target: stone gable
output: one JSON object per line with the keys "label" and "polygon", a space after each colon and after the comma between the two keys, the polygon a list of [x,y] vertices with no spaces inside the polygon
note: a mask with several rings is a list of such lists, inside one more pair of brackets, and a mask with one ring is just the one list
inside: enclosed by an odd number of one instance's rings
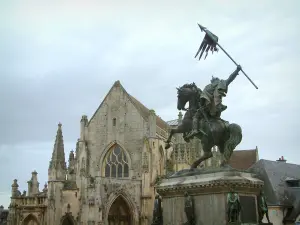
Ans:
{"label": "stone gable", "polygon": [[[87,135],[86,139],[92,160],[97,160],[94,164],[96,168],[91,169],[94,170],[96,175],[98,169],[101,169],[102,160],[111,143],[116,142],[128,153],[131,160],[131,166],[133,170],[139,170],[143,143],[143,137],[147,136],[148,128],[148,123],[146,120],[146,115],[141,113],[141,111],[133,102],[130,96],[118,82],[115,83],[87,125]],[[94,165],[92,161],[90,165]]]}

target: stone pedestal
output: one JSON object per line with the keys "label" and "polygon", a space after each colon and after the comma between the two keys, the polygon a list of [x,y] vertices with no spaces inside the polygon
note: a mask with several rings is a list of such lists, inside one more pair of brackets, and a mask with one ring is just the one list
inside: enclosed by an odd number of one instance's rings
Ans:
{"label": "stone pedestal", "polygon": [[259,193],[263,185],[263,181],[255,178],[254,174],[239,171],[231,169],[212,169],[210,170],[196,170],[192,172],[188,170],[180,171],[167,179],[164,179],[156,188],[157,192],[161,195],[163,208],[163,225],[184,225],[187,221],[184,209],[184,193],[187,192],[193,198],[195,211],[196,223],[195,225],[223,225],[228,224],[227,213],[227,195],[230,191],[230,187],[239,194],[242,210],[240,214],[240,224],[258,224],[257,196]]}

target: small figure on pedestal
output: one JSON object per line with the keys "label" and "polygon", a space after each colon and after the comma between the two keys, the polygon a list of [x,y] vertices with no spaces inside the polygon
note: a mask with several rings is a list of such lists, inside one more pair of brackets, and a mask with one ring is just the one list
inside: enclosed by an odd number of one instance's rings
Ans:
{"label": "small figure on pedestal", "polygon": [[263,189],[262,191],[261,189],[260,194],[258,198],[259,212],[259,223],[262,224],[264,223],[262,221],[264,216],[265,214],[268,222],[268,224],[273,224],[270,221],[268,213],[268,207],[264,193]]}
{"label": "small figure on pedestal", "polygon": [[232,189],[234,188],[230,188],[230,191],[227,196],[227,203],[228,209],[227,213],[228,217],[228,222],[231,223],[238,223],[239,221],[239,217],[241,209],[241,206],[239,197],[238,193],[237,193]]}
{"label": "small figure on pedestal", "polygon": [[195,225],[195,220],[194,205],[193,198],[187,193],[189,192],[185,192],[184,197],[185,195],[185,208],[184,208],[186,216],[188,221],[185,223],[183,224],[186,225]]}
{"label": "small figure on pedestal", "polygon": [[157,194],[155,197],[154,203],[153,216],[153,220],[151,225],[162,225],[163,223],[162,208],[161,203],[161,199],[159,195]]}

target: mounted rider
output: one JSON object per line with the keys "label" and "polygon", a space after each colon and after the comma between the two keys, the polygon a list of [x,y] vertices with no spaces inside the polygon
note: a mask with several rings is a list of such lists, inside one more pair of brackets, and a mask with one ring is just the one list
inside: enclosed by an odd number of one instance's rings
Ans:
{"label": "mounted rider", "polygon": [[222,97],[226,97],[227,92],[229,84],[235,79],[241,69],[242,69],[240,65],[238,65],[235,71],[230,75],[228,79],[224,80],[220,79],[216,77],[212,77],[211,83],[207,85],[201,93],[200,96],[199,108],[193,117],[193,129],[189,136],[190,139],[199,133],[199,132],[203,133],[203,131],[199,130],[199,123],[202,119],[209,118],[213,118],[220,119],[221,113],[227,109],[227,106],[222,104]]}

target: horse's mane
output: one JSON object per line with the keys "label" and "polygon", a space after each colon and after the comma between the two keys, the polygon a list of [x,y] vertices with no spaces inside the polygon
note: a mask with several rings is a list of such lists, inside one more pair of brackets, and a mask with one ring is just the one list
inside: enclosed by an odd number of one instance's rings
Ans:
{"label": "horse's mane", "polygon": [[183,90],[181,89],[187,88],[192,89],[198,92],[202,92],[203,91],[199,88],[197,86],[195,83],[187,83],[182,86],[177,89],[179,90]]}
{"label": "horse's mane", "polygon": [[198,88],[195,83],[189,83],[191,84],[188,83],[186,84],[185,84],[181,87],[179,88]]}

